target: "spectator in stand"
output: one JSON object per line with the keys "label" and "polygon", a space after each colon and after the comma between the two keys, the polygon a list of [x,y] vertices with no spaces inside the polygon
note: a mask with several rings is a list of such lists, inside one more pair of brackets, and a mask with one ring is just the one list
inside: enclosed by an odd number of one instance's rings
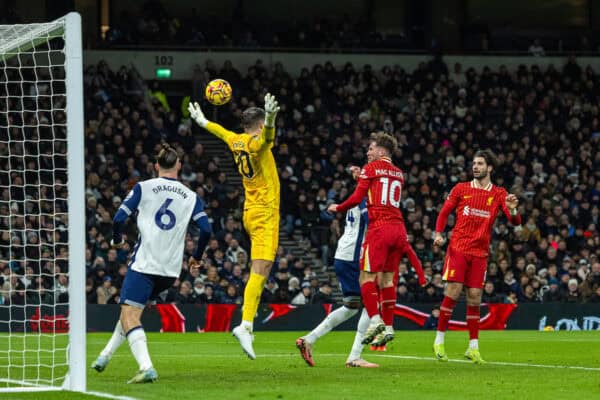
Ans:
{"label": "spectator in stand", "polygon": [[102,286],[98,287],[96,291],[98,304],[106,304],[110,303],[114,304],[115,302],[114,297],[117,293],[117,289],[112,286],[112,280],[110,276],[106,276],[103,280]]}
{"label": "spectator in stand", "polygon": [[334,303],[334,299],[332,297],[332,288],[329,282],[324,282],[319,288],[318,292],[314,294],[311,300],[311,304],[329,304]]}
{"label": "spectator in stand", "polygon": [[437,306],[434,306],[430,315],[424,324],[423,329],[428,330],[436,330],[440,313],[439,305],[435,305]]}
{"label": "spectator in stand", "polygon": [[308,282],[303,282],[301,286],[301,290],[296,296],[292,298],[291,303],[291,304],[296,305],[301,305],[310,304],[312,296],[312,292],[310,283]]}
{"label": "spectator in stand", "polygon": [[502,303],[503,301],[502,297],[497,294],[496,293],[494,283],[488,280],[485,284],[483,291],[482,298],[482,303]]}
{"label": "spectator in stand", "polygon": [[549,286],[548,290],[544,293],[543,298],[543,302],[546,303],[554,302],[558,302],[562,300],[563,296],[559,287],[559,283],[558,279],[554,278],[550,278],[548,281]]}

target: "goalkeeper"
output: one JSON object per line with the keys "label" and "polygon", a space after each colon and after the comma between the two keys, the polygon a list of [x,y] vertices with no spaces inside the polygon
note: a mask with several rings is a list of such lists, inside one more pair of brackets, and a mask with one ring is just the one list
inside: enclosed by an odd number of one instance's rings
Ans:
{"label": "goalkeeper", "polygon": [[279,227],[280,184],[274,157],[271,150],[274,144],[274,124],[279,107],[273,95],[265,94],[265,108],[251,107],[242,112],[241,123],[244,133],[237,134],[226,129],[214,122],[208,121],[197,103],[190,103],[188,107],[191,118],[199,125],[225,142],[231,151],[236,165],[242,178],[245,191],[245,199],[243,217],[243,225],[251,240],[251,273],[245,289],[241,324],[233,329],[233,334],[239,341],[244,352],[252,359],[256,358],[253,346],[253,321],[257,311],[262,291],[273,264],[278,245]]}

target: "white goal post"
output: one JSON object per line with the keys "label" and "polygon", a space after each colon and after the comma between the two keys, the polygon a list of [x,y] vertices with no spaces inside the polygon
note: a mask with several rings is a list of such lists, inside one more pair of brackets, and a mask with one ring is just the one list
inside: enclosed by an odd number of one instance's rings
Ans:
{"label": "white goal post", "polygon": [[74,12],[48,23],[0,25],[0,392],[56,390],[86,391],[85,201],[83,64],[80,15]]}

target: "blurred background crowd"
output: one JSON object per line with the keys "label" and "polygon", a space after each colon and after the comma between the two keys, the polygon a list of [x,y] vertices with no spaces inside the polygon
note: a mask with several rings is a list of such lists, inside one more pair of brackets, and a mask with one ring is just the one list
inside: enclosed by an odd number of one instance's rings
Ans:
{"label": "blurred background crowd", "polygon": [[[343,200],[354,188],[345,168],[364,164],[369,132],[381,129],[393,133],[401,144],[393,160],[406,172],[406,183],[401,204],[410,238],[423,264],[430,283],[419,289],[411,265],[400,264],[399,302],[439,302],[443,289],[441,274],[444,250],[432,245],[432,233],[439,208],[453,184],[470,179],[470,161],[477,148],[491,148],[501,161],[492,179],[518,196],[524,225],[514,230],[502,216],[494,228],[484,302],[600,302],[600,272],[598,222],[600,202],[599,99],[600,83],[596,72],[571,57],[567,63],[542,69],[536,66],[462,71],[461,64],[447,66],[439,55],[410,72],[394,65],[376,71],[369,67],[318,65],[292,77],[278,64],[270,68],[259,62],[245,71],[238,71],[229,63],[218,67],[209,62],[197,74],[193,86],[202,88],[210,78],[227,78],[236,89],[235,99],[226,106],[206,111],[226,127],[239,129],[239,115],[244,108],[260,104],[265,91],[275,93],[283,108],[277,121],[277,141],[274,151],[281,178],[282,233],[292,238],[301,232],[303,245],[319,250],[319,268],[331,266],[336,244],[344,229],[344,216],[324,213],[327,204]],[[90,67],[86,74],[86,130],[88,302],[115,302],[126,268],[127,252],[108,249],[112,215],[134,182],[152,177],[152,155],[161,139],[177,145],[183,157],[182,180],[207,202],[214,234],[203,259],[204,268],[196,275],[185,270],[164,301],[239,303],[248,271],[249,245],[240,222],[241,189],[223,169],[229,155],[205,154],[206,132],[193,130],[180,106],[162,96],[158,86],[143,82],[133,69],[110,70],[105,64]],[[308,265],[282,247],[263,300],[269,302],[292,302],[296,304],[331,301],[331,284],[316,280],[317,265]],[[193,249],[193,231],[185,248],[188,256]],[[130,224],[129,240],[135,240],[134,224]]]}
{"label": "blurred background crowd", "polygon": [[[346,167],[365,164],[369,133],[380,129],[395,135],[400,145],[393,161],[405,171],[406,183],[402,195],[402,209],[411,241],[424,266],[429,284],[419,289],[412,266],[401,263],[398,302],[439,302],[444,288],[441,277],[444,249],[432,245],[432,232],[439,209],[453,184],[470,179],[470,163],[475,150],[489,147],[500,159],[492,180],[519,196],[523,225],[515,229],[501,216],[494,227],[484,302],[600,302],[600,238],[598,230],[600,199],[600,111],[598,105],[600,87],[599,72],[571,57],[564,65],[504,67],[475,69],[446,64],[439,53],[410,71],[394,64],[376,70],[370,66],[316,64],[293,76],[279,63],[268,65],[259,60],[243,72],[227,61],[221,66],[209,61],[197,68],[187,93],[193,93],[191,100],[203,101],[201,93],[209,79],[226,78],[235,89],[234,100],[218,109],[203,102],[208,117],[231,129],[239,131],[239,116],[246,107],[260,105],[267,90],[275,94],[282,108],[277,120],[275,154],[281,181],[281,237],[288,245],[280,246],[277,262],[262,301],[299,304],[333,302],[337,284],[321,278],[331,272],[332,258],[345,225],[344,216],[325,213],[328,204],[343,201],[354,188]],[[120,250],[109,248],[113,215],[135,182],[153,177],[153,158],[162,139],[177,147],[182,159],[181,180],[205,200],[214,235],[204,254],[201,271],[190,273],[184,260],[182,276],[162,298],[164,302],[239,304],[248,275],[249,243],[241,224],[242,189],[228,153],[216,148],[209,134],[192,126],[185,107],[190,98],[167,96],[157,81],[145,81],[132,66],[112,70],[103,62],[85,67],[86,287],[88,303],[116,303],[126,270],[130,247]],[[64,99],[61,79],[34,83],[36,75],[58,78],[53,69],[33,67],[8,70],[0,104],[11,112],[0,112],[0,142],[0,304],[65,302],[68,283],[67,266]],[[136,239],[135,222],[130,220],[126,231],[129,247]],[[195,232],[191,229],[186,242],[186,260],[194,248]],[[291,244],[317,256],[309,261],[291,250]]]}

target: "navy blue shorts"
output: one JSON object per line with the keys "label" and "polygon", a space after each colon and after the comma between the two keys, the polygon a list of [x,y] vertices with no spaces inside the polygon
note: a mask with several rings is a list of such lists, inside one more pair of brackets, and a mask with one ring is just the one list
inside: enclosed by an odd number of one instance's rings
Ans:
{"label": "navy blue shorts", "polygon": [[344,297],[355,296],[361,297],[361,293],[359,281],[359,266],[358,262],[353,262],[334,259],[334,269],[340,283],[342,291]]}
{"label": "navy blue shorts", "polygon": [[147,303],[156,299],[160,293],[172,286],[177,278],[146,274],[130,269],[128,269],[121,289],[120,298],[120,304],[125,304],[141,308],[144,308]]}

